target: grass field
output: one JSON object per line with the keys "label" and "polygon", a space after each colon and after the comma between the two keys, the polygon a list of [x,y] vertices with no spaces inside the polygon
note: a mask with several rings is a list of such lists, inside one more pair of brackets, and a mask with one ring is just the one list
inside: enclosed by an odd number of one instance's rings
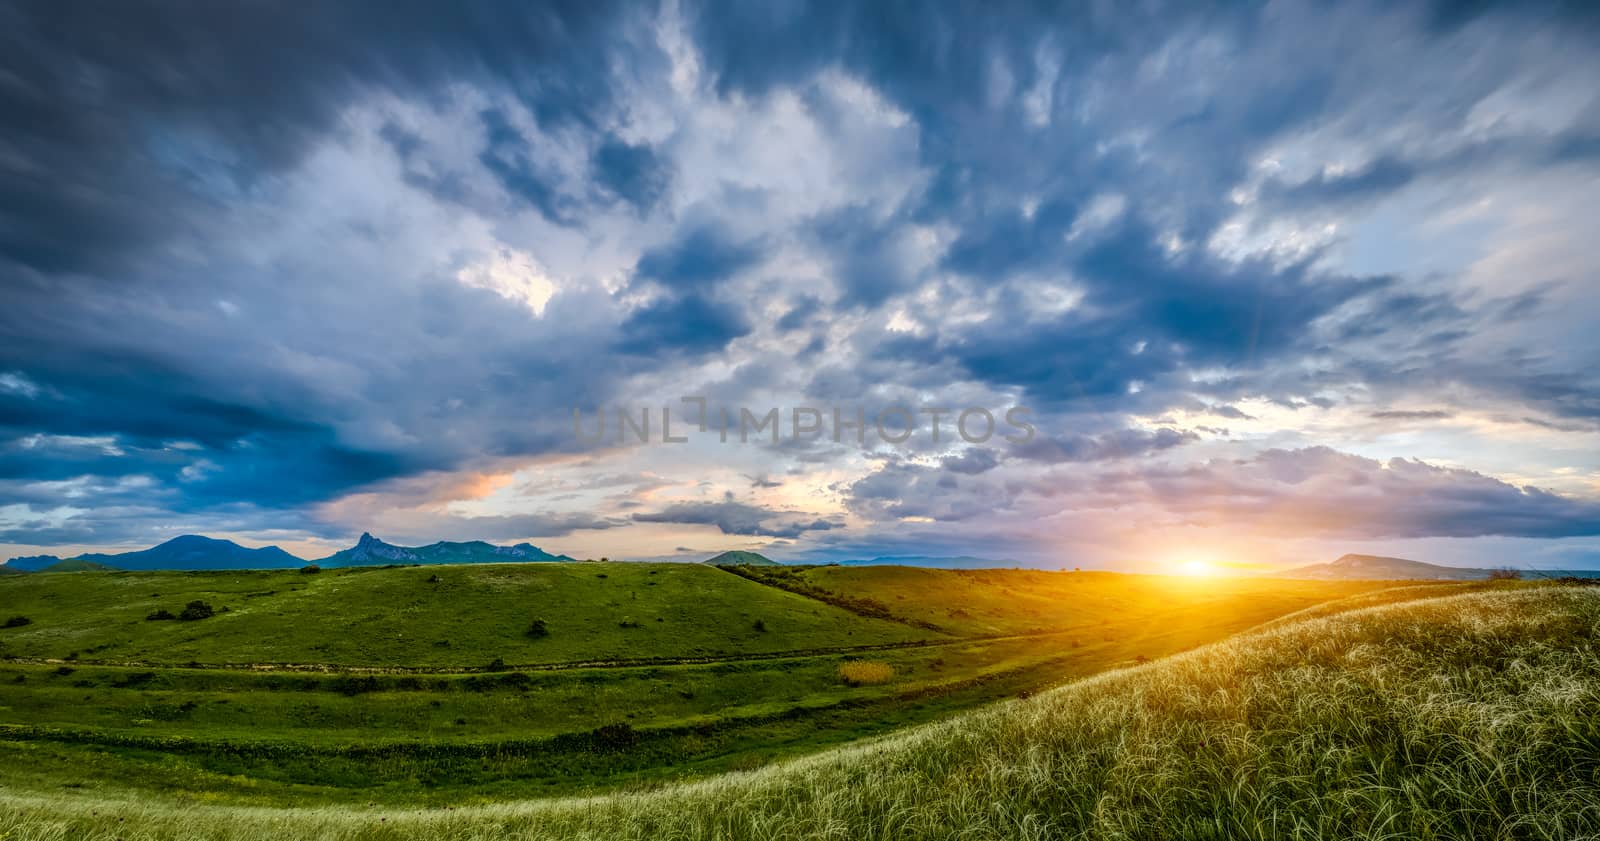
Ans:
{"label": "grass field", "polygon": [[[0,838],[22,839],[386,839],[593,838],[597,839],[1280,838],[1578,838],[1600,833],[1600,589],[1548,586],[1491,588],[1445,597],[1411,587],[1355,600],[1348,612],[1303,617],[1150,663],[1112,671],[929,724],[749,772],[599,797],[557,798],[460,807],[406,808],[394,804],[280,809],[204,804],[196,797],[151,797],[130,787],[70,788],[8,784],[0,800]],[[50,757],[7,757],[7,777],[16,776],[19,758],[45,764]],[[19,750],[49,753],[52,743],[21,742]]]}
{"label": "grass field", "polygon": [[[1384,584],[1188,580],[1089,573],[977,572],[873,568],[787,570],[789,577],[701,566],[583,563],[261,572],[49,574],[5,579],[3,613],[27,617],[27,624],[0,630],[0,781],[11,789],[96,791],[123,788],[258,804],[369,802],[459,804],[677,780],[758,765],[945,716],[1131,662],[1182,651],[1327,600],[1384,592]],[[195,600],[213,608],[209,619],[151,619],[158,610],[177,617]]]}

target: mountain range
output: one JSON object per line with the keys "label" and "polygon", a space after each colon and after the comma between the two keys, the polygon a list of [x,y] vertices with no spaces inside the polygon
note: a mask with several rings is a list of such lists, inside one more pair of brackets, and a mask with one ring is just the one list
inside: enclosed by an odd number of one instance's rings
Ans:
{"label": "mountain range", "polygon": [[324,567],[369,566],[395,564],[445,564],[573,561],[567,555],[554,555],[527,543],[501,547],[481,541],[457,542],[442,541],[420,547],[399,547],[364,533],[355,546],[310,563],[275,546],[251,549],[227,540],[194,535],[181,535],[149,549],[115,554],[92,553],[66,558],[49,555],[17,557],[0,567],[0,571],[11,573],[73,571],[102,568],[129,571],[180,570],[296,569],[311,563]]}
{"label": "mountain range", "polygon": [[551,554],[527,542],[510,546],[499,546],[482,541],[454,542],[442,541],[419,547],[403,547],[387,543],[364,532],[355,546],[314,562],[322,567],[366,566],[396,564],[441,564],[574,561],[570,556]]}

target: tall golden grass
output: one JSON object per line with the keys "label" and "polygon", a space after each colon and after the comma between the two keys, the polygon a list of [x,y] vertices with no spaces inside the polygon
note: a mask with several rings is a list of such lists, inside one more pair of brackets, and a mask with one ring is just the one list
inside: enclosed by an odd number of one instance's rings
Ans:
{"label": "tall golden grass", "polygon": [[868,661],[854,660],[840,664],[837,670],[838,677],[845,683],[853,686],[886,684],[895,677],[895,670],[892,665],[879,661]]}

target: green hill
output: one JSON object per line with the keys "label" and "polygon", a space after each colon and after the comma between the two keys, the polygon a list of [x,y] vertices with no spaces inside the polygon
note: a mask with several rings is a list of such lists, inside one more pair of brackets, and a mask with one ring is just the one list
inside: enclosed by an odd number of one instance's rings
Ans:
{"label": "green hill", "polygon": [[79,558],[72,558],[59,561],[38,571],[44,573],[113,571],[114,567],[92,561]]}
{"label": "green hill", "polygon": [[[57,837],[222,838],[243,841],[291,836],[370,840],[520,837],[638,839],[717,837],[731,839],[1068,837],[1072,838],[1501,837],[1508,826],[1528,838],[1588,837],[1600,832],[1600,796],[1592,781],[1600,676],[1591,655],[1600,629],[1600,591],[1544,585],[1436,598],[1283,624],[1145,665],[1109,673],[900,733],[748,773],[612,796],[437,808],[326,807],[279,810],[156,800],[69,788],[41,796],[0,788],[0,834],[19,841]],[[24,762],[8,764],[7,776],[33,773]]]}
{"label": "green hill", "polygon": [[758,553],[739,550],[734,550],[721,553],[704,561],[704,564],[716,566],[782,566],[778,563]]}
{"label": "green hill", "polygon": [[[691,564],[589,563],[511,563],[395,568],[354,567],[307,574],[292,569],[172,573],[151,572],[64,576],[7,576],[0,580],[0,604],[35,621],[29,628],[0,638],[6,656],[64,658],[77,651],[83,659],[161,663],[249,664],[270,663],[429,667],[478,667],[496,659],[512,664],[721,656],[922,640],[936,635],[751,582],[714,567]],[[217,614],[199,622],[146,620],[160,609],[176,615],[195,599],[209,603]],[[547,635],[531,638],[526,632],[535,618],[544,621]]]}
{"label": "green hill", "polygon": [[6,624],[0,636],[0,789],[55,791],[81,782],[156,795],[202,791],[209,800],[269,805],[367,802],[444,805],[649,784],[759,765],[952,714],[1138,660],[1172,654],[1338,598],[1383,602],[1386,590],[1370,582],[1303,582],[1273,590],[1258,580],[1183,580],[1110,574],[611,563],[506,564],[227,572],[108,572],[0,577]]}

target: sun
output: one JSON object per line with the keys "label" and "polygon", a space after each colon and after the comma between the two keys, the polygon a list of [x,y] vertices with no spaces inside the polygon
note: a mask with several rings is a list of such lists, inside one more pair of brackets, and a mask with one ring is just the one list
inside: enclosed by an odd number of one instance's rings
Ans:
{"label": "sun", "polygon": [[1177,574],[1189,577],[1208,577],[1216,574],[1216,568],[1209,562],[1197,559],[1189,559],[1177,563]]}

